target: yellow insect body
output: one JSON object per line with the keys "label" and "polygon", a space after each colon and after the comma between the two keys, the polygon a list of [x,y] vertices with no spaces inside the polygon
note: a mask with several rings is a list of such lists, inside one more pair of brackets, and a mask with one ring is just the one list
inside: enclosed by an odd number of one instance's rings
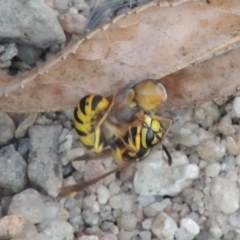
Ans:
{"label": "yellow insect body", "polygon": [[107,98],[105,98],[99,95],[91,94],[82,98],[75,108],[74,113],[74,126],[76,130],[80,140],[82,143],[89,151],[93,153],[97,153],[101,152],[106,145],[107,145],[105,137],[101,134],[99,142],[99,143],[96,150],[95,148],[96,134],[96,127],[99,121],[103,114],[108,108],[110,104]]}

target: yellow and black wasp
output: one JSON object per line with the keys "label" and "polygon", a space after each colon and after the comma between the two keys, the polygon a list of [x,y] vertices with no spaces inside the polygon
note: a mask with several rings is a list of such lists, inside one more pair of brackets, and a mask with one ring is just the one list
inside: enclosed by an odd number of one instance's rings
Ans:
{"label": "yellow and black wasp", "polygon": [[[117,171],[121,170],[133,162],[138,161],[146,157],[154,146],[163,141],[169,130],[171,123],[171,119],[155,114],[155,110],[165,102],[167,98],[167,94],[165,88],[159,81],[151,80],[143,80],[141,82],[127,86],[120,92],[116,95],[108,97],[92,94],[86,96],[80,100],[74,111],[74,125],[80,140],[89,151],[89,153],[75,160],[81,160],[94,159],[98,156],[105,155],[111,153],[114,159],[124,161],[119,167],[105,174],[87,182],[68,187],[61,188],[60,195],[65,195],[73,191],[78,191]],[[163,144],[163,149],[166,153],[170,164],[171,164],[171,156]],[[165,129],[161,122],[167,122],[169,126]],[[109,145],[111,149],[106,149]]]}

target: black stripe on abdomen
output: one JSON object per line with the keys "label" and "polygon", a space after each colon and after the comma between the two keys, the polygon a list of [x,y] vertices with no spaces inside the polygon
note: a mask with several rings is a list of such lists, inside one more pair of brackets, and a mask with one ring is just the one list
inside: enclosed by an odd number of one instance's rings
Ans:
{"label": "black stripe on abdomen", "polygon": [[85,116],[86,114],[86,106],[89,105],[85,102],[87,102],[87,98],[91,97],[88,95],[84,97],[80,100],[79,105],[80,110]]}
{"label": "black stripe on abdomen", "polygon": [[79,118],[77,112],[78,114],[78,111],[77,106],[74,110],[74,120],[79,123],[82,124],[83,124],[83,121]]}
{"label": "black stripe on abdomen", "polygon": [[94,110],[95,110],[97,106],[99,103],[100,102],[102,101],[102,96],[98,95],[95,95],[92,100],[91,105],[91,109]]}

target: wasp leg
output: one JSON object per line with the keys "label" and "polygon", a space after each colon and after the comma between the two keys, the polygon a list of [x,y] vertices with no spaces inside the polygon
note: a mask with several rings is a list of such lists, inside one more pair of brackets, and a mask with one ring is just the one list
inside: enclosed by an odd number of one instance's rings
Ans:
{"label": "wasp leg", "polygon": [[103,116],[99,121],[95,129],[95,139],[94,148],[96,153],[100,153],[98,152],[102,151],[98,148],[99,146],[101,134],[101,126],[106,119],[112,109],[114,105],[114,98],[110,105],[106,112],[105,112]]}
{"label": "wasp leg", "polygon": [[71,163],[73,161],[78,161],[93,160],[98,160],[102,159],[111,155],[111,152],[112,150],[108,148],[109,149],[105,149],[101,152],[97,154],[92,153],[88,153],[76,158],[72,160],[71,159]]}
{"label": "wasp leg", "polygon": [[86,182],[84,182],[70,186],[61,188],[59,193],[58,196],[65,196],[73,192],[75,192],[80,191],[86,188],[104,178],[118,171],[120,171],[124,169],[132,163],[136,161],[131,161],[129,162],[125,162],[116,168],[100,176],[90,180]]}

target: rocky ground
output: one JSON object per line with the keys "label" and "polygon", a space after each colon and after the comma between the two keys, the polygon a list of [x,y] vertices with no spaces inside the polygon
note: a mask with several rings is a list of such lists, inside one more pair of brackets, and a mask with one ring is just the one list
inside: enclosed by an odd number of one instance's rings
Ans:
{"label": "rocky ground", "polygon": [[[173,165],[169,166],[161,150],[156,150],[148,158],[118,174],[113,174],[85,191],[63,198],[57,198],[58,191],[62,184],[69,185],[101,174],[116,166],[110,157],[102,160],[68,163],[85,151],[79,142],[71,123],[72,111],[24,114],[0,113],[0,178],[1,200],[0,239],[27,240],[33,239],[40,240],[116,240],[158,239],[175,240],[231,240],[240,239],[240,212],[239,208],[240,194],[239,188],[240,156],[240,96],[235,95],[215,102],[206,103],[196,108],[175,110],[171,113],[173,117],[173,125],[165,143],[173,158]],[[15,74],[29,69],[45,59],[59,49],[73,36],[92,28],[116,13],[116,4],[102,5],[101,14],[102,18],[88,22],[92,1],[74,0],[76,1],[64,0],[46,1],[34,0],[23,6],[19,1],[1,1],[0,22],[8,23],[13,21],[2,20],[10,17],[15,18],[10,12],[9,3],[14,4],[16,9],[22,8],[20,19],[16,18],[16,23],[22,23],[26,27],[7,26],[5,30],[11,27],[15,35],[4,35],[4,27],[0,24],[0,37],[4,36],[2,40],[16,39],[0,46],[0,66]],[[120,13],[135,5],[137,1],[124,1],[129,4],[117,9]],[[32,31],[28,29],[35,17],[42,19]],[[116,1],[117,6],[122,6],[123,1]]]}

